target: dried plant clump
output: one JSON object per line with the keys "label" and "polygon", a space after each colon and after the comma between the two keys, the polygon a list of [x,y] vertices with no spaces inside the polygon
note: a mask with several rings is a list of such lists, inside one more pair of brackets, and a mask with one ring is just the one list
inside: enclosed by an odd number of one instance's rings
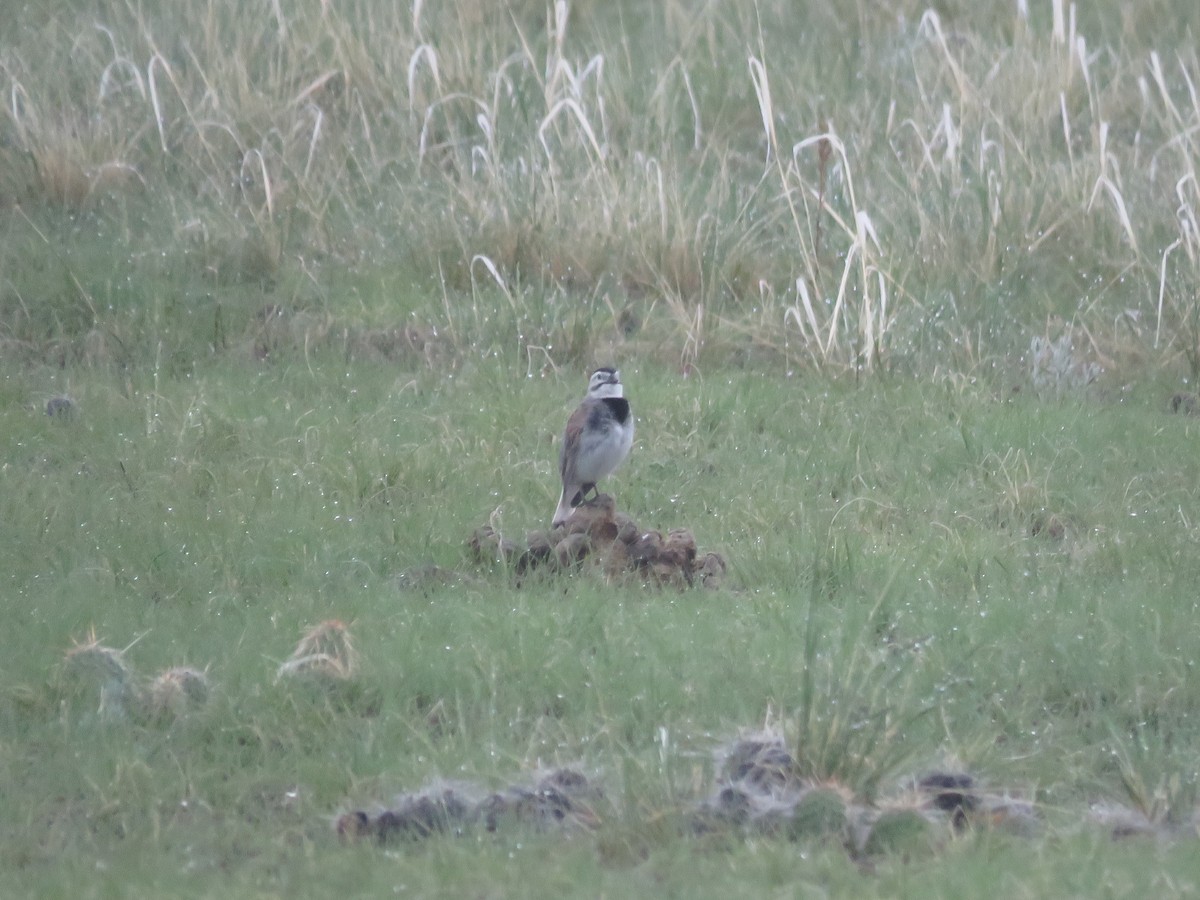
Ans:
{"label": "dried plant clump", "polygon": [[[1089,807],[1087,817],[1088,821],[1106,830],[1114,840],[1142,837],[1167,837],[1171,830],[1163,821],[1157,820],[1143,810],[1107,801],[1093,804]],[[1189,823],[1184,833],[1189,837],[1194,837],[1197,823],[1194,821]]]}
{"label": "dried plant clump", "polygon": [[473,576],[433,564],[426,564],[412,567],[401,572],[393,578],[393,582],[399,590],[428,594],[441,588],[466,585],[477,585],[482,583]]}
{"label": "dried plant clump", "polygon": [[278,669],[276,678],[311,676],[343,680],[351,679],[357,670],[358,658],[348,626],[339,620],[326,620],[311,628],[302,636],[291,656]]}
{"label": "dried plant clump", "polygon": [[144,693],[142,706],[147,714],[155,718],[176,718],[186,713],[203,707],[208,702],[210,687],[206,673],[189,667],[173,667],[162,672],[150,682]]}
{"label": "dried plant clump", "polygon": [[356,329],[349,333],[348,353],[357,358],[377,359],[389,362],[422,362],[431,368],[443,362],[447,357],[445,341],[435,328],[409,323],[402,326]]}
{"label": "dried plant clump", "polygon": [[976,789],[975,779],[964,773],[955,773],[933,772],[918,780],[917,788],[927,797],[928,803],[937,809],[950,814],[953,824],[960,828],[965,825],[968,815],[979,808],[981,801]]}
{"label": "dried plant clump", "polygon": [[720,585],[727,568],[724,558],[714,551],[699,555],[693,534],[686,528],[671,529],[666,536],[655,530],[643,531],[629,516],[616,510],[614,500],[606,493],[577,507],[566,523],[549,531],[530,531],[522,544],[501,535],[490,526],[482,526],[474,532],[467,544],[472,556],[480,564],[500,563],[512,567],[520,577],[535,571],[562,572],[589,570],[598,572],[610,583],[635,581],[654,586],[684,588],[698,585],[714,588]]}
{"label": "dried plant clump", "polygon": [[114,649],[101,644],[94,631],[89,632],[87,639],[81,642],[75,641],[64,657],[66,675],[81,679],[126,682],[133,678],[133,671],[124,661],[124,651]]}
{"label": "dried plant clump", "polygon": [[70,150],[63,144],[35,148],[32,153],[37,175],[37,186],[44,197],[53,204],[74,208],[82,207],[90,196],[92,188],[92,181],[82,164],[72,156]]}
{"label": "dried plant clump", "polygon": [[1030,836],[1040,831],[1040,819],[1031,804],[1007,793],[990,791],[980,784],[977,778],[965,772],[954,770],[929,772],[915,781],[909,794],[909,802],[929,818],[939,822],[946,821],[956,831],[971,829],[994,829],[1020,835]]}
{"label": "dried plant clump", "polygon": [[1097,362],[1080,358],[1074,348],[1072,332],[1066,331],[1053,341],[1041,336],[1035,336],[1031,339],[1029,355],[1031,371],[1029,377],[1036,392],[1057,395],[1080,390],[1094,383],[1103,372],[1103,367]]}
{"label": "dried plant clump", "polygon": [[519,552],[518,545],[513,540],[503,537],[489,525],[485,525],[475,530],[468,542],[468,547],[473,557],[478,563],[487,565],[496,563],[507,564],[516,558]]}
{"label": "dried plant clump", "polygon": [[764,834],[782,834],[795,841],[831,840],[841,844],[854,856],[889,854],[910,856],[934,850],[954,832],[970,828],[997,829],[1019,835],[1036,835],[1040,821],[1030,803],[983,790],[973,776],[960,772],[931,772],[915,780],[879,805],[834,780],[806,777],[780,733],[770,730],[740,737],[719,752],[717,782],[710,796],[698,804],[691,819],[693,833],[703,834],[728,829]]}
{"label": "dried plant clump", "polygon": [[721,767],[723,777],[730,782],[744,782],[759,793],[777,793],[795,787],[798,782],[795,760],[787,749],[781,736],[771,731],[762,734],[743,737],[735,742],[726,750]]}
{"label": "dried plant clump", "polygon": [[908,808],[887,809],[879,814],[871,824],[862,843],[860,852],[867,856],[890,855],[908,859],[929,855],[937,849],[943,836],[937,833],[929,819],[916,809]]}
{"label": "dried plant clump", "polygon": [[64,395],[61,395],[50,398],[47,402],[45,408],[46,415],[52,418],[73,418],[75,411],[75,404],[70,397]]}
{"label": "dried plant clump", "polygon": [[783,834],[795,840],[833,840],[843,844],[849,840],[852,809],[861,816],[863,807],[855,804],[851,793],[835,782],[821,782],[803,777],[781,734],[773,730],[741,737],[721,750],[718,762],[718,781],[711,796],[699,804],[692,818],[692,831],[701,834],[730,827],[762,833]]}
{"label": "dried plant clump", "polygon": [[1191,416],[1200,415],[1200,397],[1190,392],[1177,392],[1169,400],[1168,407],[1171,412]]}
{"label": "dried plant clump", "polygon": [[436,833],[460,833],[473,821],[476,804],[464,794],[462,788],[440,786],[410,795],[403,795],[389,808],[373,816],[363,811],[356,811],[341,815],[334,824],[342,840],[352,840],[370,836],[381,842],[398,839],[418,840]]}
{"label": "dried plant clump", "polygon": [[[1194,82],[1187,52],[1165,73],[1157,52],[1097,53],[1089,37],[1018,14],[1019,47],[1006,29],[949,28],[931,8],[902,33],[868,34],[860,91],[819,101],[803,90],[812,53],[775,53],[774,23],[749,44],[738,15],[706,21],[706,44],[717,61],[730,50],[747,63],[716,84],[668,39],[640,59],[642,27],[608,32],[591,12],[561,1],[545,16],[464,13],[462,5],[412,4],[350,11],[323,4],[278,13],[279,64],[260,71],[261,28],[223,29],[203,20],[116,11],[99,27],[66,15],[56,28],[20,36],[5,59],[8,100],[0,163],[0,205],[39,201],[72,209],[132,189],[216,236],[199,252],[205,272],[232,282],[271,281],[293,269],[317,278],[313,261],[405,260],[416,283],[433,282],[461,295],[478,288],[480,258],[501,278],[601,295],[607,279],[671,307],[681,368],[734,333],[794,362],[837,371],[872,367],[886,354],[899,355],[909,326],[933,318],[923,287],[945,285],[961,326],[973,306],[1066,305],[1055,280],[1010,302],[953,298],[980,284],[1018,281],[1028,271],[1097,270],[1102,289],[1079,305],[1093,330],[1117,299],[1158,296],[1153,347],[1195,358],[1197,258],[1196,103],[1178,105],[1179,81]],[[326,65],[312,70],[308,43],[323,32],[336,48]],[[1087,378],[1087,371],[1046,370],[1050,383]],[[1095,265],[1071,256],[1072,244],[1097,248]],[[897,80],[893,61],[901,50],[913,72]],[[761,10],[764,23],[789,14],[777,4]],[[1174,148],[1141,165],[1147,146]],[[953,202],[969,184],[978,202]],[[1013,177],[1020,166],[1040,174],[1036,179]],[[527,39],[536,31],[554,36],[548,44]],[[518,314],[525,298],[506,290]],[[1027,234],[1026,253],[1011,250]]]}
{"label": "dried plant clump", "polygon": [[147,684],[143,683],[125,659],[125,652],[102,645],[92,631],[85,642],[75,642],[65,655],[63,672],[70,681],[90,691],[98,688],[100,696],[99,711],[102,717],[118,720],[130,718],[143,723],[149,720],[173,719],[206,705],[209,695],[209,683],[206,673],[189,667],[177,667],[165,670]]}
{"label": "dried plant clump", "polygon": [[1054,542],[1060,542],[1066,537],[1068,528],[1067,520],[1056,514],[1043,511],[1034,516],[1029,528],[1029,532],[1032,537],[1042,537]]}
{"label": "dried plant clump", "polygon": [[532,786],[515,785],[487,797],[480,806],[482,820],[488,831],[494,831],[505,822],[515,822],[533,826],[539,830],[586,827],[592,827],[600,823],[594,807],[604,794],[581,773],[572,769],[556,769],[542,777]]}
{"label": "dried plant clump", "polygon": [[516,783],[496,792],[489,793],[471,785],[436,784],[415,793],[401,795],[387,808],[374,814],[359,810],[343,814],[335,821],[335,830],[344,841],[371,837],[382,843],[394,840],[416,840],[443,833],[459,835],[476,826],[493,832],[506,826],[531,827],[540,831],[594,827],[599,820],[594,807],[604,798],[602,793],[584,774],[572,769],[555,769],[538,778],[533,784]]}
{"label": "dried plant clump", "polygon": [[[1042,817],[1031,802],[985,788],[977,777],[956,768],[938,769],[899,782],[878,803],[863,797],[839,782],[806,777],[781,733],[770,729],[740,736],[718,750],[715,785],[704,798],[687,804],[683,828],[694,836],[749,835],[843,848],[850,857],[864,862],[880,855],[914,859],[938,852],[960,832],[994,831],[1020,838],[1036,838],[1043,833]],[[606,796],[601,786],[574,768],[558,768],[492,792],[470,783],[435,782],[416,792],[403,794],[375,813],[356,809],[336,817],[335,829],[342,841],[417,841],[441,834],[464,836],[476,830],[499,831],[519,827],[561,833],[598,826]],[[1144,835],[1159,838],[1191,839],[1200,819],[1190,806],[1171,815],[1105,802],[1088,807],[1082,820],[1109,830],[1114,838]]]}
{"label": "dried plant clump", "polygon": [[451,358],[451,348],[447,339],[434,327],[411,323],[381,327],[341,323],[323,310],[309,310],[271,303],[261,307],[249,321],[243,340],[253,358],[262,361],[270,360],[282,351],[329,349],[342,353],[348,360],[370,360],[409,364],[422,364],[430,369],[444,367]]}
{"label": "dried plant clump", "polygon": [[124,660],[124,651],[101,645],[94,631],[90,631],[87,639],[82,642],[75,642],[64,657],[63,674],[70,682],[89,690],[98,688],[100,696],[99,713],[104,718],[123,719],[136,705],[140,695],[134,671]]}
{"label": "dried plant clump", "polygon": [[791,808],[789,817],[785,821],[786,835],[793,840],[842,839],[848,834],[851,824],[849,813],[851,807],[845,792],[834,786],[823,786],[817,785],[802,794]]}

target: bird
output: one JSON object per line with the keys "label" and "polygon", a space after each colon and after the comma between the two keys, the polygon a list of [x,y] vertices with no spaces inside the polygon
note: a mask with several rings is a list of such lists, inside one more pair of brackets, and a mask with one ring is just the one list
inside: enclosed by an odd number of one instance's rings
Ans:
{"label": "bird", "polygon": [[619,467],[627,457],[632,445],[635,427],[629,403],[625,398],[619,371],[612,367],[600,367],[591,374],[586,396],[568,419],[560,448],[559,465],[562,483],[562,493],[552,521],[553,528],[562,525],[589,492],[596,490],[596,483]]}

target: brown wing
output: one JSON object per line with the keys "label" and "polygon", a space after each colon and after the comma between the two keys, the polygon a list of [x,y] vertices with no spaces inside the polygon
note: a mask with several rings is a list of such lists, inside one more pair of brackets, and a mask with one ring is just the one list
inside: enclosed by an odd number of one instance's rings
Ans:
{"label": "brown wing", "polygon": [[575,483],[575,468],[583,429],[588,418],[590,405],[586,400],[570,416],[566,425],[560,450],[560,473],[564,485],[570,485]]}

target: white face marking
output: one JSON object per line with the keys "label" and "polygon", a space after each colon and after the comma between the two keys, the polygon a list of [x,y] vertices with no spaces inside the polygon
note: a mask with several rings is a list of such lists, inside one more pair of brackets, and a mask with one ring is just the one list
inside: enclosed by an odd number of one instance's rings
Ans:
{"label": "white face marking", "polygon": [[592,374],[589,383],[588,396],[597,399],[623,397],[623,387],[620,382],[619,371],[598,370]]}

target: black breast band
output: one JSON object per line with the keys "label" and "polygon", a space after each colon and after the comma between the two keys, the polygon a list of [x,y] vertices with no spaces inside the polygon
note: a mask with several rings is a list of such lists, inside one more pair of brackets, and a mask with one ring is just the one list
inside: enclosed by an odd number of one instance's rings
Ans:
{"label": "black breast band", "polygon": [[630,408],[628,400],[624,398],[602,398],[602,401],[608,408],[617,422],[623,425],[628,421],[630,414]]}

